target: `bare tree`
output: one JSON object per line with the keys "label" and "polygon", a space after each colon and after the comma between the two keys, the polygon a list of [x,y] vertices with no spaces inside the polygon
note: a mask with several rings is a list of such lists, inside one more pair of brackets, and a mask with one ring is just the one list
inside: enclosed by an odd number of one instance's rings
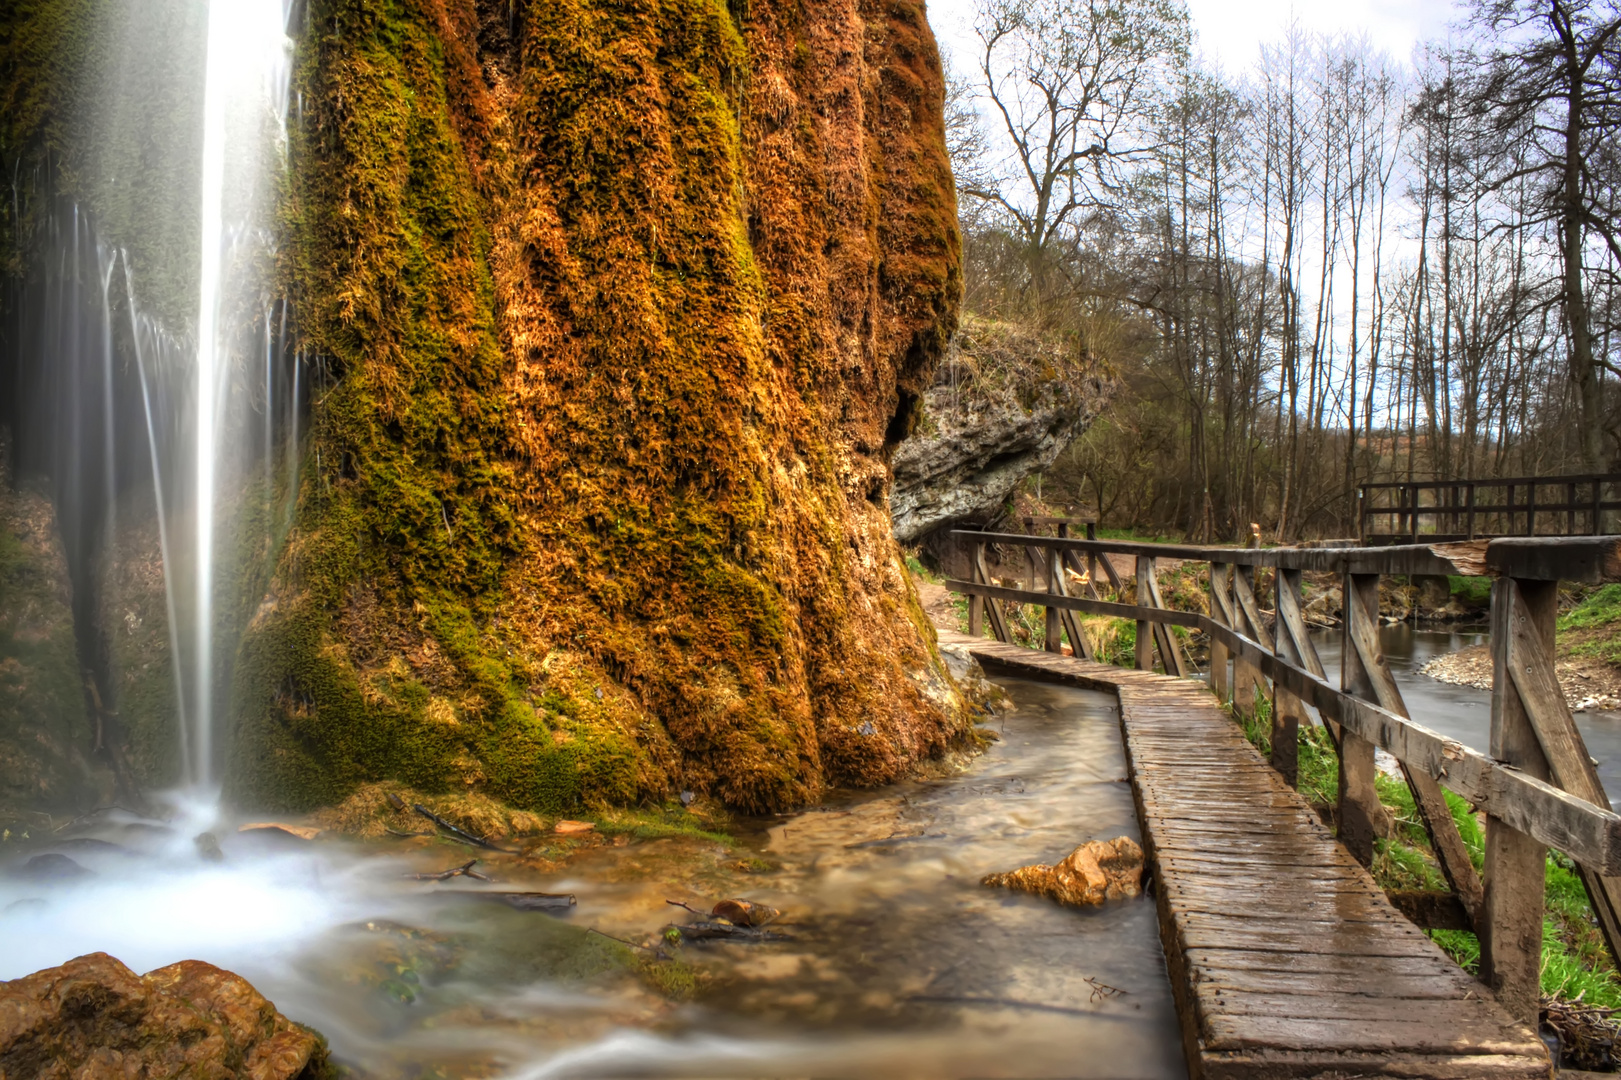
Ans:
{"label": "bare tree", "polygon": [[975,27],[981,46],[977,86],[999,123],[1011,151],[989,176],[960,185],[960,194],[997,205],[1005,214],[1030,266],[1034,308],[1041,310],[1050,300],[1054,254],[1061,232],[1092,211],[1119,201],[1128,166],[1146,160],[1153,150],[1152,129],[1167,71],[1187,57],[1189,33],[1185,8],[1175,0],[983,0]]}

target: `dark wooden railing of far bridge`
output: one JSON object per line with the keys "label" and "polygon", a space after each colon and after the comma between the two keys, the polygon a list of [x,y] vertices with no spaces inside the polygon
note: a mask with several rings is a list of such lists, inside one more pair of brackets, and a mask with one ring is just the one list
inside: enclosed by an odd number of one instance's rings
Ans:
{"label": "dark wooden railing of far bridge", "polygon": [[1363,544],[1370,545],[1469,540],[1498,537],[1551,535],[1568,536],[1601,534],[1614,529],[1605,525],[1621,507],[1621,474],[1580,475],[1473,480],[1416,481],[1361,484],[1358,488],[1359,535]]}
{"label": "dark wooden railing of far bridge", "polygon": [[[1134,620],[1138,628],[1134,666],[1151,671],[1156,651],[1167,674],[1187,674],[1189,666],[1169,628],[1182,625],[1209,636],[1212,690],[1249,714],[1259,694],[1272,695],[1271,764],[1295,785],[1298,731],[1310,704],[1323,718],[1339,754],[1338,838],[1363,865],[1370,866],[1381,809],[1374,782],[1376,746],[1398,761],[1450,892],[1402,899],[1403,910],[1432,927],[1472,928],[1480,939],[1482,977],[1514,1014],[1535,1024],[1540,1000],[1540,970],[1546,848],[1559,850],[1575,861],[1613,957],[1621,940],[1621,818],[1611,808],[1555,675],[1554,646],[1558,582],[1592,583],[1621,581],[1621,537],[1518,539],[1375,548],[1217,548],[958,531],[952,535],[972,551],[973,581],[949,580],[946,588],[969,597],[970,636],[981,637],[987,623],[999,641],[1011,641],[1001,601],[1042,606],[1046,612],[1045,650],[1058,652],[1066,635],[1077,654],[1091,660],[1077,612]],[[1492,717],[1488,752],[1482,753],[1413,722],[1378,644],[1378,580],[1386,574],[1491,576]],[[1341,685],[1329,684],[1302,615],[1302,573],[1333,572],[1343,584]],[[1162,558],[1208,563],[1209,614],[1167,609],[1157,590],[1156,562]],[[1043,553],[1046,591],[993,584],[985,556],[990,546]],[[1450,790],[1486,815],[1484,875],[1477,873],[1441,792]],[[1135,559],[1135,602],[1120,602],[1121,585],[1106,555]],[[1256,571],[1272,570],[1273,618],[1266,626]],[[1116,600],[1104,601],[1094,586],[1097,566],[1107,567]],[[1073,571],[1085,596],[1072,595],[1065,570]]]}

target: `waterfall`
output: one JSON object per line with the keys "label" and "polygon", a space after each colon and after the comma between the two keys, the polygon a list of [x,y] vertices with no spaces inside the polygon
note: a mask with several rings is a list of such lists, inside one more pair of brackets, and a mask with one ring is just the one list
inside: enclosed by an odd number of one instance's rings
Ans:
{"label": "waterfall", "polygon": [[[88,48],[98,80],[85,93],[91,105],[73,119],[75,154],[43,152],[5,163],[24,274],[8,281],[0,308],[0,427],[10,427],[13,474],[48,481],[71,584],[74,626],[96,753],[112,766],[124,791],[138,767],[140,786],[181,784],[195,806],[213,802],[221,782],[223,707],[247,583],[261,582],[296,507],[300,395],[308,392],[294,313],[276,290],[274,224],[279,171],[286,167],[293,44],[287,31],[295,0],[107,0]],[[142,669],[169,680],[156,697],[149,683],[119,701]],[[118,758],[125,735],[136,751],[132,766]],[[161,565],[162,595],[150,587]]]}
{"label": "waterfall", "polygon": [[[261,283],[254,280],[256,246],[269,243],[269,233],[258,218],[268,151],[284,152],[291,48],[286,32],[288,12],[281,0],[209,0],[201,175],[201,236],[198,287],[197,352],[195,367],[195,488],[197,496],[194,580],[196,648],[188,775],[192,785],[209,790],[214,784],[214,696],[217,686],[214,652],[215,534],[222,427],[227,414],[227,393],[238,365],[233,362],[233,349],[239,345],[242,327],[231,323],[230,312],[245,310],[240,302],[228,307],[230,300],[257,299]],[[264,410],[267,428],[273,420],[272,379],[267,377]],[[265,310],[265,332],[269,355],[270,316]]]}

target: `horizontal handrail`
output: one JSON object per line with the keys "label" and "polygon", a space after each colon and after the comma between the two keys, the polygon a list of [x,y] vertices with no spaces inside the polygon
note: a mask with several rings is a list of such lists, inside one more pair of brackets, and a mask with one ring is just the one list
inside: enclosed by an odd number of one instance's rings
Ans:
{"label": "horizontal handrail", "polygon": [[1202,614],[1124,604],[947,579],[945,588],[963,594],[1194,628],[1208,634],[1246,662],[1361,738],[1381,747],[1406,766],[1422,772],[1483,811],[1605,876],[1621,874],[1621,816],[1498,762],[1484,754],[1381,707],[1348,694],[1316,676],[1281,659],[1257,641]]}
{"label": "horizontal handrail", "polygon": [[1564,580],[1596,584],[1621,580],[1621,536],[1571,537],[1520,537],[1450,543],[1341,548],[1244,548],[1034,536],[953,529],[951,537],[971,542],[1098,554],[1112,554],[1319,572],[1396,574],[1414,576],[1499,576],[1543,580]]}
{"label": "horizontal handrail", "polygon": [[1403,488],[1430,489],[1448,489],[1472,486],[1477,487],[1571,484],[1599,483],[1621,483],[1621,473],[1589,474],[1479,479],[1391,481],[1361,484],[1357,489],[1362,492]]}

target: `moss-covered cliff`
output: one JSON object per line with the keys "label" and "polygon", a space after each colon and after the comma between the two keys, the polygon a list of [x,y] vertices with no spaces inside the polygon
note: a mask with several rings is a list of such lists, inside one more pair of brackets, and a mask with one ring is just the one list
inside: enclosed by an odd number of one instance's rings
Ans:
{"label": "moss-covered cliff", "polygon": [[886,459],[951,330],[958,285],[953,191],[942,140],[940,67],[920,3],[724,4],[717,0],[566,0],[544,4],[314,0],[297,79],[307,112],[294,151],[287,268],[308,345],[330,358],[336,380],[318,395],[297,526],[242,650],[233,787],[248,801],[297,807],[336,800],[365,778],[473,786],[519,805],[548,808],[661,795],[676,786],[709,790],[740,808],[771,809],[815,798],[826,783],[887,781],[959,734],[964,722],[888,533]]}
{"label": "moss-covered cliff", "polygon": [[[811,6],[762,0],[306,0],[301,15],[278,272],[315,370],[294,522],[280,551],[227,561],[251,570],[231,588],[252,590],[232,677],[230,791],[245,804],[296,809],[338,801],[361,783],[386,777],[427,789],[468,788],[537,810],[643,799],[690,787],[757,811],[813,800],[827,784],[891,780],[961,735],[967,724],[890,536],[888,455],[906,433],[954,323],[959,281],[954,197],[941,124],[941,69],[921,2],[836,0]],[[115,0],[21,0],[0,30],[16,114],[0,144],[87,162],[70,179],[94,170],[95,140],[60,133],[90,62],[72,59],[81,30],[130,7]],[[163,255],[101,183],[91,201],[145,258]]]}

